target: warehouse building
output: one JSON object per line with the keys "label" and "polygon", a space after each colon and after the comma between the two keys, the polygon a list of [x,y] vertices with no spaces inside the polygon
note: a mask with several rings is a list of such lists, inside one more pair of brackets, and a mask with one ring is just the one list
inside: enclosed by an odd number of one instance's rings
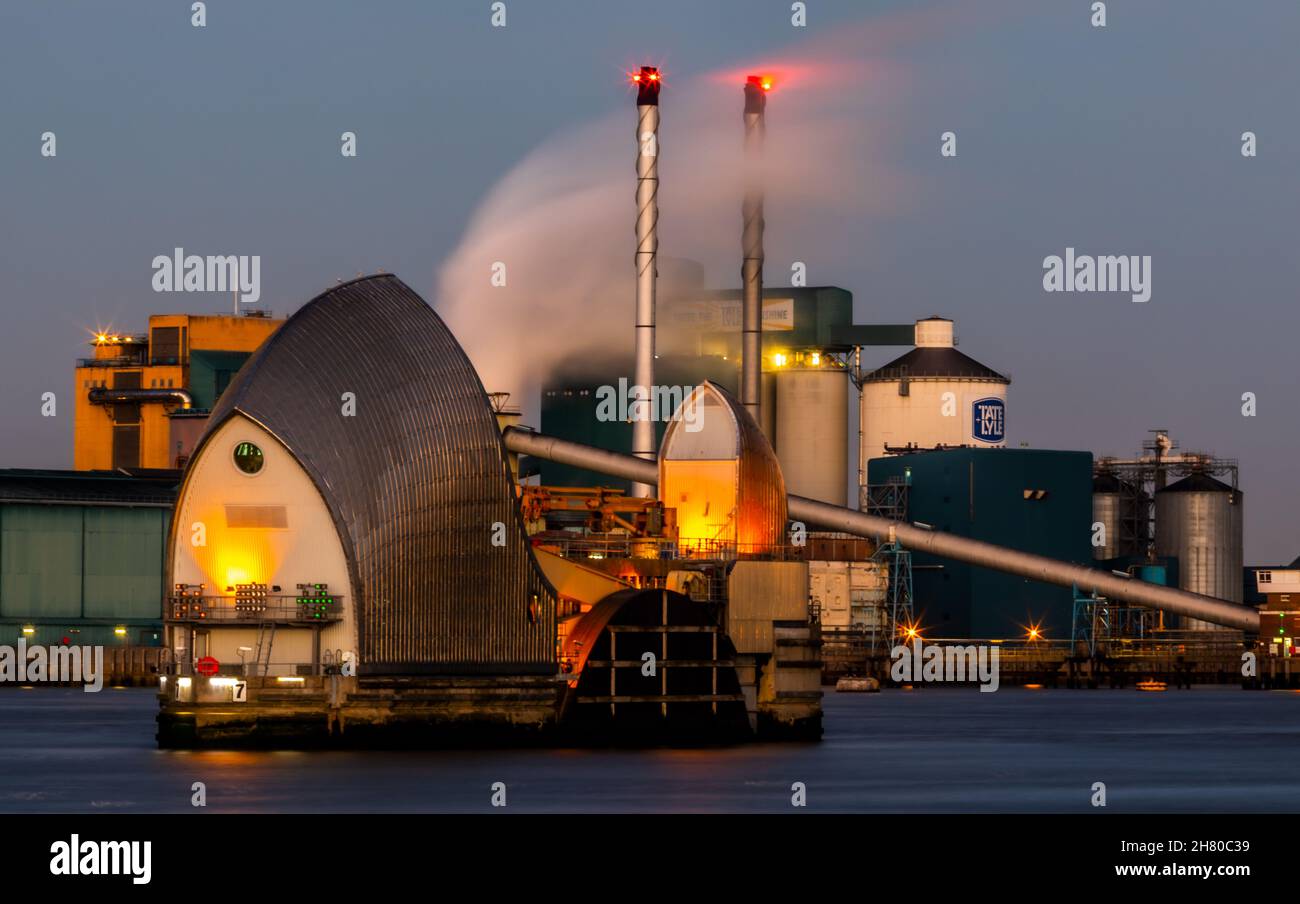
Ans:
{"label": "warehouse building", "polygon": [[9,469],[0,471],[0,632],[5,644],[24,636],[30,643],[59,644],[157,646],[161,641],[164,549],[179,477],[175,472],[115,473]]}
{"label": "warehouse building", "polygon": [[[1092,455],[1088,452],[993,448],[932,451],[872,459],[869,464],[870,482],[879,485],[893,478],[909,485],[909,520],[931,528],[1077,564],[1091,564]],[[928,636],[964,638],[1023,638],[1031,625],[1039,625],[1044,638],[1069,637],[1073,603],[1071,589],[1043,584],[959,562],[918,553],[913,556],[914,611]]]}

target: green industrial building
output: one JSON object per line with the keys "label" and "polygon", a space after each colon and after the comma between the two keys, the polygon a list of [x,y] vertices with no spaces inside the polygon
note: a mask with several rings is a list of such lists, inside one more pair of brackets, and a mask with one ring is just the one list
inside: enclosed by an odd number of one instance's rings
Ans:
{"label": "green industrial building", "polygon": [[[766,287],[763,292],[763,431],[776,446],[776,421],[782,396],[776,379],[778,371],[816,366],[826,371],[840,370],[847,377],[855,349],[870,346],[912,346],[915,324],[855,324],[852,293],[840,287]],[[655,382],[661,388],[693,387],[708,380],[738,395],[741,339],[741,289],[701,290],[663,300],[657,316]],[[631,453],[631,420],[604,418],[598,410],[598,389],[631,382],[634,361],[631,353],[569,361],[548,378],[541,391],[541,433],[614,451]],[[525,473],[540,474],[541,484],[556,486],[630,486],[630,482],[561,464],[541,460],[524,463]],[[656,441],[661,440],[667,423],[656,418]],[[847,418],[848,410],[831,412],[829,416]]]}
{"label": "green industrial building", "polygon": [[[1091,452],[995,448],[959,448],[872,459],[867,465],[870,484],[883,484],[892,480],[908,484],[908,520],[941,531],[1091,567],[1092,461]],[[917,552],[913,557],[914,611],[927,637],[943,638],[1024,639],[1029,626],[1039,626],[1043,637],[1053,639],[1069,638],[1073,608],[1072,590]]]}
{"label": "green industrial building", "polygon": [[178,472],[138,472],[134,473],[0,469],[0,643],[12,643],[20,637],[33,644],[158,645],[161,641],[164,554],[179,477]]}

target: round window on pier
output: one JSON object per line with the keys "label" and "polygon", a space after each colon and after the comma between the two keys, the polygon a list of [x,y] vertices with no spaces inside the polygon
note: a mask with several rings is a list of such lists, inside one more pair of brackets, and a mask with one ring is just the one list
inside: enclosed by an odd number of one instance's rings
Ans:
{"label": "round window on pier", "polygon": [[250,475],[257,474],[261,470],[264,464],[264,454],[258,446],[250,442],[241,442],[235,447],[233,456],[235,465],[244,473]]}

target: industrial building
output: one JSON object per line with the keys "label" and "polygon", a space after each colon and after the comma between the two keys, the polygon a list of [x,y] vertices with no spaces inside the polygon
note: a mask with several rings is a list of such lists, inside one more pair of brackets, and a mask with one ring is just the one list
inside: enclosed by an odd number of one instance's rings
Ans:
{"label": "industrial building", "polygon": [[1259,641],[1267,647],[1270,655],[1289,659],[1300,655],[1300,578],[1300,558],[1288,567],[1282,568],[1259,569],[1255,573],[1255,582],[1258,593],[1265,598],[1262,608]]}
{"label": "industrial building", "polygon": [[[1104,457],[1095,462],[1093,492],[1093,524],[1100,541],[1094,545],[1093,558],[1106,567],[1123,570],[1160,565],[1172,585],[1184,590],[1237,603],[1244,602],[1243,557],[1244,497],[1238,486],[1238,462],[1202,452],[1182,452],[1166,430],[1156,429],[1136,458]],[[1218,630],[1218,626],[1203,620],[1186,618],[1176,624],[1171,620],[1161,622],[1164,628],[1201,631]]]}
{"label": "industrial building", "polygon": [[[520,428],[505,396],[487,393],[456,339],[423,299],[392,275],[358,278],[314,297],[253,354],[218,400],[189,462],[167,545],[165,633],[176,667],[160,684],[159,740],[164,747],[255,743],[463,743],[481,738],[658,742],[820,737],[823,631],[862,631],[884,648],[903,636],[1005,638],[1064,635],[1080,595],[1160,610],[1238,629],[1259,630],[1259,614],[1230,602],[1087,566],[1095,473],[1090,453],[1004,449],[1007,377],[957,351],[952,321],[933,316],[906,327],[853,324],[849,293],[833,288],[763,290],[762,190],[752,165],[762,141],[766,83],[753,77],[745,85],[746,188],[742,214],[743,285],[735,292],[688,291],[667,300],[657,322],[658,71],[645,66],[631,77],[637,88],[636,293],[633,354],[556,375],[543,392],[543,434]],[[853,409],[857,409],[859,510],[845,506]],[[916,346],[882,368],[863,369],[861,351],[872,344]],[[335,352],[330,368],[302,367],[323,346]],[[622,413],[630,382],[644,402]]]}
{"label": "industrial building", "polygon": [[95,473],[12,469],[0,471],[0,633],[8,644],[21,637],[30,643],[120,646],[157,646],[161,643],[164,553],[179,476],[174,473],[149,474]]}
{"label": "industrial building", "polygon": [[183,467],[192,447],[204,428],[208,413],[244,362],[283,323],[257,309],[241,316],[171,314],[150,316],[147,333],[121,334],[111,331],[99,332],[91,339],[92,357],[78,359],[75,370],[74,466],[75,470],[172,469]]}
{"label": "industrial building", "polygon": [[[179,670],[164,681],[158,740],[165,745],[277,742],[446,741],[450,738],[579,736],[647,732],[656,737],[818,736],[821,714],[816,634],[808,622],[805,566],[780,557],[786,516],[779,464],[755,422],[728,394],[705,383],[695,401],[710,411],[697,432],[670,426],[661,451],[662,483],[676,494],[687,524],[701,517],[709,544],[682,542],[663,500],[610,500],[610,532],[550,530],[551,498],[535,494],[521,507],[494,407],[463,351],[431,308],[395,276],[375,276],[342,284],[305,304],[255,355],[223,395],[185,474],[168,548],[166,628]],[[331,369],[303,369],[300,362],[326,342],[344,351]],[[652,682],[643,673],[646,652],[658,656]],[[347,392],[357,401],[354,411],[340,403]]]}
{"label": "industrial building", "polygon": [[[847,498],[851,386],[863,347],[909,346],[915,333],[912,324],[868,325],[854,323],[852,294],[838,287],[764,288],[762,295],[762,357],[760,426],[775,450],[790,492],[843,506]],[[665,300],[658,327],[655,386],[693,387],[707,380],[734,392],[741,383],[742,290],[698,290]],[[631,432],[626,421],[603,417],[598,410],[602,387],[618,387],[632,371],[632,358],[613,356],[605,360],[567,363],[542,386],[541,432],[617,451],[631,451]],[[535,464],[542,484],[561,486],[626,485],[608,477],[544,461]],[[662,439],[665,421],[655,421],[656,439]]]}
{"label": "industrial building", "polygon": [[[1091,509],[1092,455],[1086,452],[996,448],[942,450],[875,458],[868,463],[871,485],[899,481],[908,487],[908,520],[937,530],[1081,565],[1090,564],[1092,552],[1087,527]],[[1054,587],[968,564],[919,553],[912,555],[914,616],[927,636],[951,638],[1023,638],[1032,626],[1038,626],[1041,637],[1061,639],[1069,636],[1074,596],[1068,587]]]}
{"label": "industrial building", "polygon": [[[868,478],[874,456],[953,448],[994,449],[1004,446],[1007,377],[956,350],[952,320],[930,316],[911,325],[868,325],[853,323],[851,294],[835,287],[764,290],[760,420],[791,494],[843,507],[850,481],[850,431],[858,436],[858,501],[862,509],[897,519],[925,517],[908,509],[906,491],[899,492],[903,470],[885,465]],[[741,385],[741,290],[708,292],[698,289],[664,303],[655,378],[659,386]],[[809,594],[827,629],[887,631],[886,602],[902,600],[902,614],[910,613],[904,576],[890,576],[890,560],[899,572],[907,563],[875,555],[875,547],[853,551],[853,560],[811,560]],[[541,430],[546,435],[617,451],[631,451],[628,424],[599,417],[602,387],[616,386],[631,362],[584,362],[557,373],[543,391]],[[993,532],[1008,525],[987,519],[988,530],[979,536],[1048,555],[1072,558],[1080,543],[1060,543],[1017,522],[1005,536]],[[625,482],[552,461],[529,463],[544,486],[630,486]],[[948,615],[940,630],[971,631],[971,594],[982,597],[986,587],[968,579],[950,602],[935,610]],[[997,613],[1034,594],[1052,601],[1039,607],[1063,618],[1068,633],[1069,592],[1035,587],[987,604]],[[880,368],[863,368],[862,354],[873,346],[914,345],[911,350]],[[1012,481],[996,492],[1018,493],[1025,475],[994,468],[982,477],[990,488],[1005,478]],[[1077,525],[1087,519],[1087,496],[1078,497],[1072,484],[1069,496],[1056,495],[1050,508],[1082,498],[1086,508],[1071,512]],[[952,574],[944,586],[927,587],[931,598],[947,600]],[[992,591],[1004,595],[1007,578],[993,577]],[[1090,466],[1087,452],[1061,458],[1076,467],[1080,456]],[[990,615],[989,630],[1002,631],[1003,619]],[[893,504],[885,507],[879,497],[891,497]],[[661,439],[666,423],[656,424]]]}

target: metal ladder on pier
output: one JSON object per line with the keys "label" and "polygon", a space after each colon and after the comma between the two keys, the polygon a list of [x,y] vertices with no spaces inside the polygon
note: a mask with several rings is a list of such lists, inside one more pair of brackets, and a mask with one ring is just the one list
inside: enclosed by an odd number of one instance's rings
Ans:
{"label": "metal ladder on pier", "polygon": [[264,621],[260,623],[254,662],[254,673],[260,676],[264,676],[268,674],[272,648],[275,635],[276,626],[274,621]]}

